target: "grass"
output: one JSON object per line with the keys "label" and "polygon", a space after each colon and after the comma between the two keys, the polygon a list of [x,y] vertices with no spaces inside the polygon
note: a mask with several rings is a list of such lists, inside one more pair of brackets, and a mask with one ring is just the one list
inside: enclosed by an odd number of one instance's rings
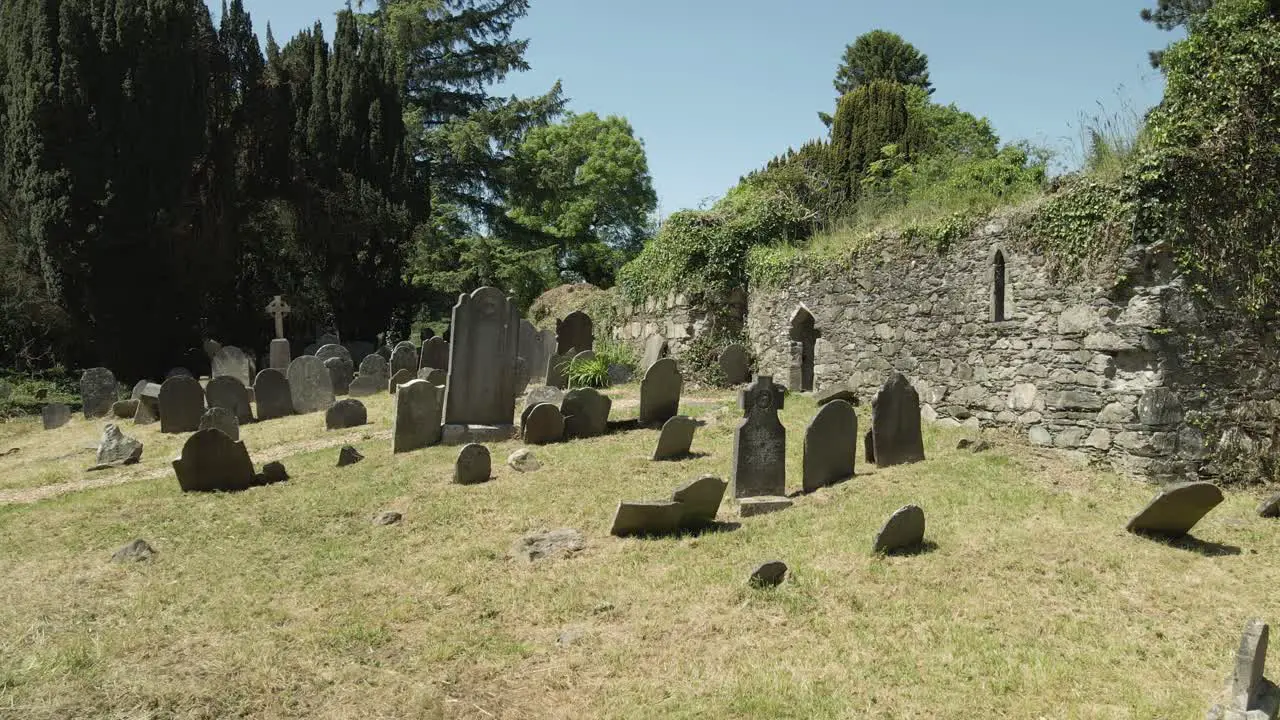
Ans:
{"label": "grass", "polygon": [[[655,540],[611,538],[607,530],[618,499],[659,499],[699,473],[728,474],[737,409],[727,394],[696,406],[704,420],[693,449],[708,455],[682,463],[649,463],[657,431],[643,430],[535,449],[544,469],[519,475],[501,463],[518,443],[494,444],[495,479],[467,488],[449,483],[456,448],[439,447],[392,457],[385,435],[391,405],[385,396],[368,399],[373,426],[349,434],[368,459],[340,471],[320,414],[249,426],[242,433],[256,460],[283,453],[292,481],[233,495],[183,495],[165,464],[171,454],[145,429],[144,479],[0,507],[0,717],[227,718],[726,718],[971,717],[1154,718],[1199,716],[1220,694],[1244,621],[1275,608],[1271,590],[1280,578],[1278,525],[1252,515],[1253,497],[1233,495],[1195,529],[1203,544],[1178,548],[1129,535],[1122,525],[1152,495],[1152,488],[1070,465],[1009,441],[980,456],[954,449],[963,431],[926,430],[927,463],[886,470],[860,466],[855,480],[798,499],[796,508],[713,533]],[[16,432],[7,425],[1,442],[23,448],[0,461],[9,491],[48,483],[40,461],[97,434],[87,422],[54,432]],[[911,557],[873,558],[870,538],[892,510],[910,501],[926,509],[932,552]],[[561,527],[581,529],[588,549],[573,559],[527,565],[504,554],[526,532]],[[816,408],[810,399],[791,396],[787,404],[789,490],[799,486],[803,427]],[[787,561],[793,575],[776,590],[751,590],[745,583],[751,567],[770,558]],[[160,552],[152,562],[122,566],[107,562],[113,550],[139,536]],[[634,412],[633,387],[610,390],[622,417]],[[402,525],[376,528],[369,519],[383,509],[403,512]],[[721,520],[738,521],[728,501]]]}

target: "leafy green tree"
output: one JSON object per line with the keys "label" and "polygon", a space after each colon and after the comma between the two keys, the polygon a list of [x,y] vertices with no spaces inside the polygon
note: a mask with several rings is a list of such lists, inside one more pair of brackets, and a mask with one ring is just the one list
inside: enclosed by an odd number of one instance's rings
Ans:
{"label": "leafy green tree", "polygon": [[[846,47],[833,83],[839,98],[864,86],[877,81],[885,81],[922,88],[927,93],[931,94],[933,89],[929,76],[927,56],[897,34],[883,30],[874,30],[858,37],[854,42]],[[831,126],[832,117],[825,113],[818,113],[826,126]]]}
{"label": "leafy green tree", "polygon": [[[1197,22],[1213,7],[1215,0],[1157,0],[1157,6],[1153,8],[1143,8],[1140,13],[1142,20],[1154,24],[1158,29],[1170,31],[1182,28],[1192,30]],[[1152,68],[1161,68],[1164,51],[1156,50],[1149,53]]]}

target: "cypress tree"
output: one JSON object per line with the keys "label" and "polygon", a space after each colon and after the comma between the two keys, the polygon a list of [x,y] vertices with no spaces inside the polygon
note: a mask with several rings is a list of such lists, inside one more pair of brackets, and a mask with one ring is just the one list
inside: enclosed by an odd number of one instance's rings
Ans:
{"label": "cypress tree", "polygon": [[890,81],[875,81],[841,97],[833,122],[828,164],[835,202],[841,206],[856,200],[859,183],[869,164],[879,157],[883,147],[892,144],[907,145],[903,149],[909,153],[911,142],[911,125],[907,105],[907,92],[903,86]]}

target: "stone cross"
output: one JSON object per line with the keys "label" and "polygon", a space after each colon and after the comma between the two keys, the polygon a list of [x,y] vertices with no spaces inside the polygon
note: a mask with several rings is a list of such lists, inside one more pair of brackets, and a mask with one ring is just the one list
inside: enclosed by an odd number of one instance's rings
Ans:
{"label": "stone cross", "polygon": [[291,313],[291,308],[283,301],[282,296],[276,296],[266,308],[266,312],[274,317],[276,338],[284,338],[283,321],[284,317]]}

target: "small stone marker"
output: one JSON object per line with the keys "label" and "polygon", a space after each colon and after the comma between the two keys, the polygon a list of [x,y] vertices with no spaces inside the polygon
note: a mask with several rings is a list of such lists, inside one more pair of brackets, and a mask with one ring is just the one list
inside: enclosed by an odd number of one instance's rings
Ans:
{"label": "small stone marker", "polygon": [[105,426],[103,435],[98,446],[96,457],[97,467],[103,467],[119,464],[126,465],[138,463],[141,459],[144,447],[140,441],[126,435],[112,422]]}
{"label": "small stone marker", "polygon": [[522,439],[524,443],[531,445],[543,445],[558,442],[564,439],[566,426],[565,418],[558,407],[549,403],[543,403],[532,407],[522,420]]}
{"label": "small stone marker", "polygon": [[876,466],[883,467],[918,462],[925,460],[921,428],[919,395],[903,374],[895,373],[880,389],[872,403],[872,436]]}
{"label": "small stone marker", "polygon": [[44,430],[51,430],[59,428],[63,426],[69,422],[71,418],[71,413],[70,409],[66,404],[58,403],[45,405],[42,409],[42,421]]}
{"label": "small stone marker", "polygon": [[255,486],[260,486],[281,483],[288,481],[290,477],[284,465],[278,461],[264,464],[262,473],[255,476],[254,483]]}
{"label": "small stone marker", "polygon": [[396,394],[398,387],[404,384],[417,379],[416,375],[413,371],[406,369],[402,369],[395,372],[389,380],[387,390],[389,394]]}
{"label": "small stone marker", "polygon": [[269,368],[258,372],[254,382],[254,396],[258,420],[263,421],[270,420],[293,415],[292,398],[289,381],[284,371],[276,368]]}
{"label": "small stone marker", "polygon": [[678,414],[683,380],[675,360],[671,358],[664,358],[655,363],[647,370],[641,383],[639,419],[640,425],[645,426],[663,423]]}
{"label": "small stone marker", "polygon": [[647,372],[648,368],[662,358],[667,357],[668,351],[668,344],[665,338],[659,335],[649,335],[645,340],[640,369],[643,372]]}
{"label": "small stone marker", "polygon": [[580,531],[565,528],[555,530],[539,532],[524,536],[515,542],[507,553],[509,557],[530,562],[547,559],[566,559],[585,549],[585,541]]}
{"label": "small stone marker", "polygon": [[186,492],[238,491],[251,487],[255,481],[253,466],[243,442],[233,441],[223,432],[211,429],[197,431],[189,437],[183,447],[181,456],[172,462],[181,489]]}
{"label": "small stone marker", "polygon": [[536,471],[542,467],[533,452],[526,448],[522,448],[511,453],[507,460],[507,465],[518,472],[524,473]]}
{"label": "small stone marker", "polygon": [[223,346],[212,359],[212,366],[211,377],[231,376],[239,380],[243,386],[248,386],[252,380],[250,369],[250,361],[247,355],[240,349],[234,346]]}
{"label": "small stone marker", "polygon": [[739,510],[739,516],[744,518],[773,513],[788,509],[793,506],[793,500],[783,496],[756,496],[738,499]]}
{"label": "small stone marker", "polygon": [[580,311],[572,311],[565,318],[556,322],[556,354],[561,355],[593,350],[594,346],[593,321],[587,314]]}
{"label": "small stone marker", "polygon": [[475,484],[487,482],[492,475],[491,454],[487,447],[480,444],[472,443],[465,446],[460,450],[456,460],[455,467],[454,482],[460,484]]}
{"label": "small stone marker", "polygon": [[1184,536],[1211,510],[1224,500],[1222,491],[1210,482],[1189,482],[1169,486],[1163,490],[1141,511],[1130,520],[1126,527],[1129,532],[1176,538]]}
{"label": "small stone marker", "polygon": [[139,403],[138,399],[131,399],[127,400],[120,400],[113,403],[111,410],[111,415],[118,419],[132,419],[136,413]]}
{"label": "small stone marker", "polygon": [[227,435],[231,440],[235,441],[240,439],[239,423],[234,413],[224,407],[211,407],[204,412],[201,418],[199,428],[200,430],[213,429],[220,431]]}
{"label": "small stone marker", "polygon": [[193,432],[199,429],[200,420],[205,408],[205,393],[199,382],[189,376],[174,376],[165,380],[161,387],[159,398],[161,433],[178,433]]}
{"label": "small stone marker", "polygon": [[608,418],[613,400],[591,388],[579,388],[567,392],[561,405],[561,412],[564,417],[565,425],[564,438],[569,439],[589,438],[604,435],[608,429]]}
{"label": "small stone marker", "polygon": [[118,563],[137,562],[150,560],[157,552],[143,539],[136,539],[117,550],[112,557],[112,561]]}
{"label": "small stone marker", "polygon": [[211,379],[206,386],[205,390],[207,407],[221,407],[233,412],[239,424],[247,424],[253,420],[247,389],[236,377],[228,376],[219,376]]}
{"label": "small stone marker", "polygon": [[750,378],[750,359],[746,348],[739,344],[734,343],[726,347],[721,353],[719,359],[719,365],[726,380],[730,385],[737,385],[747,382]]}
{"label": "small stone marker", "polygon": [[401,513],[392,511],[383,511],[373,518],[372,523],[377,526],[387,526],[400,523],[403,517]]}
{"label": "small stone marker", "polygon": [[350,445],[344,445],[340,450],[337,465],[339,468],[348,466],[359,462],[365,458],[356,448]]}
{"label": "small stone marker", "polygon": [[390,371],[393,376],[402,370],[406,370],[410,372],[411,376],[416,376],[418,368],[418,354],[416,349],[411,343],[401,342],[395,347],[392,353],[390,363]]}
{"label": "small stone marker", "polygon": [[107,416],[111,411],[112,406],[117,399],[117,390],[115,377],[110,370],[100,367],[85,370],[80,379],[80,391],[83,408],[83,414],[86,419],[92,419]]}
{"label": "small stone marker", "polygon": [[326,429],[330,430],[351,428],[367,424],[367,411],[363,403],[357,399],[347,398],[337,402],[326,411]]}
{"label": "small stone marker", "polygon": [[1258,507],[1257,512],[1260,517],[1269,518],[1276,518],[1280,517],[1280,493],[1276,493],[1265,500]]}
{"label": "small stone marker", "polygon": [[449,343],[440,337],[434,337],[427,340],[423,345],[421,363],[421,367],[449,371]]}
{"label": "small stone marker", "polygon": [[768,561],[756,567],[749,576],[748,584],[754,588],[775,587],[784,582],[788,569],[786,564],[780,561]]}
{"label": "small stone marker", "polygon": [[735,497],[783,496],[785,492],[785,429],[776,415],[784,404],[783,390],[773,382],[770,376],[758,375],[749,387],[739,393],[739,406],[745,413],[736,430],[734,440],[733,479]]}
{"label": "small stone marker", "polygon": [[873,552],[887,554],[915,549],[923,544],[925,531],[925,516],[923,510],[915,505],[906,505],[893,513],[875,536],[873,544]]}
{"label": "small stone marker", "polygon": [[333,403],[335,398],[328,369],[320,359],[311,355],[304,355],[292,360],[287,373],[293,408],[296,414],[305,414],[327,410]]}
{"label": "small stone marker", "polygon": [[853,406],[843,400],[834,400],[821,407],[807,428],[804,440],[803,473],[803,488],[805,492],[811,492],[854,476],[858,437],[857,416]]}
{"label": "small stone marker", "polygon": [[610,531],[613,536],[624,537],[638,535],[662,535],[675,533],[679,528],[682,512],[680,503],[673,501],[655,501],[627,502],[619,502]]}
{"label": "small stone marker", "polygon": [[1269,641],[1269,626],[1259,619],[1252,619],[1246,624],[1236,656],[1231,685],[1229,701],[1233,707],[1246,712],[1257,709],[1260,696],[1267,688],[1264,673]]}
{"label": "small stone marker", "polygon": [[444,399],[444,389],[421,380],[415,379],[401,386],[394,399],[393,432],[393,453],[407,452],[439,443],[442,435],[442,406]]}
{"label": "small stone marker", "polygon": [[698,423],[691,418],[683,416],[676,416],[669,419],[663,426],[652,459],[656,461],[678,460],[689,456],[692,442]]}
{"label": "small stone marker", "polygon": [[854,406],[858,406],[858,397],[855,390],[845,384],[836,384],[822,389],[816,396],[816,402],[819,406],[823,406],[835,400],[843,400]]}

